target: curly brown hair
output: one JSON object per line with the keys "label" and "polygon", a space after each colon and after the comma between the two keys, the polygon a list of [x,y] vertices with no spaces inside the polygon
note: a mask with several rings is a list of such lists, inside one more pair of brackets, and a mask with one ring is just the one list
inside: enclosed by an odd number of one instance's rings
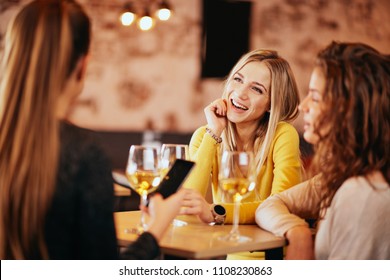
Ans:
{"label": "curly brown hair", "polygon": [[[316,65],[324,72],[326,84],[322,99],[324,106],[321,120],[316,127],[316,133],[321,138],[315,145],[315,154],[311,168],[311,174],[320,174],[316,183],[320,183],[324,190],[321,208],[324,210],[329,207],[336,192],[347,178],[358,176],[364,176],[374,171],[381,171],[387,182],[390,182],[390,170],[389,166],[390,148],[390,56],[382,54],[370,46],[360,43],[343,43],[334,42],[318,53]],[[331,129],[325,133],[319,133],[319,128],[330,124]],[[325,215],[325,211],[321,211],[321,216]]]}

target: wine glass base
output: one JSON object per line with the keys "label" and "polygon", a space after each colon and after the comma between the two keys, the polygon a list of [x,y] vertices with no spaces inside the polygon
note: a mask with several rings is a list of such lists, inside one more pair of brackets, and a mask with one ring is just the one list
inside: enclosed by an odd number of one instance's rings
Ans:
{"label": "wine glass base", "polygon": [[123,231],[128,234],[133,234],[140,235],[146,231],[142,226],[137,226],[139,227],[131,228],[127,228]]}
{"label": "wine glass base", "polygon": [[175,227],[181,227],[186,226],[189,224],[186,222],[178,219],[175,219],[172,221],[172,225]]}
{"label": "wine glass base", "polygon": [[229,234],[224,236],[220,236],[219,235],[218,240],[226,242],[243,243],[252,241],[252,238],[248,237],[249,236],[237,235],[233,235]]}

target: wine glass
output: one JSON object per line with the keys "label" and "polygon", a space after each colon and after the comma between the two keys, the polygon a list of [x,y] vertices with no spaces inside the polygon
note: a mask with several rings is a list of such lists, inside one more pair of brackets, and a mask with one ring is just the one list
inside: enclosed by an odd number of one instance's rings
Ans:
{"label": "wine glass", "polygon": [[[158,149],[155,147],[136,145],[131,145],[126,170],[126,175],[130,185],[130,187],[140,195],[140,204],[146,206],[147,204],[147,200],[148,194],[153,193],[159,185],[162,178],[159,167],[159,162]],[[146,230],[147,226],[144,214],[141,212],[141,223],[136,229],[132,229],[131,231],[139,234]]]}
{"label": "wine glass", "polygon": [[161,173],[165,175],[172,166],[176,159],[190,160],[189,159],[189,150],[188,145],[182,144],[163,144],[161,148]]}
{"label": "wine glass", "polygon": [[228,235],[218,238],[221,240],[232,242],[247,242],[251,240],[251,238],[246,236],[240,235],[239,230],[239,213],[241,200],[254,190],[255,186],[255,174],[253,154],[250,152],[224,151],[221,158],[219,177],[219,187],[223,194],[224,202],[231,202],[233,199],[234,205],[234,213],[232,229]]}
{"label": "wine glass", "polygon": [[[189,160],[189,150],[188,145],[182,144],[163,144],[161,148],[161,163],[160,161],[161,171],[162,177],[164,177],[177,159]],[[173,220],[173,225],[176,226],[186,226],[187,222],[176,219]]]}

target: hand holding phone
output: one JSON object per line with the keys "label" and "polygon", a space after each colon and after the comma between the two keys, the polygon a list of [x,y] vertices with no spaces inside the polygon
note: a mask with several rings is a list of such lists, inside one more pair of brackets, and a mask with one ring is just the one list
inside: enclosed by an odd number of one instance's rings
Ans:
{"label": "hand holding phone", "polygon": [[192,169],[195,163],[194,162],[180,159],[176,159],[176,160],[168,172],[164,177],[158,187],[154,193],[160,193],[164,199],[175,193],[180,187],[185,179],[188,175]]}

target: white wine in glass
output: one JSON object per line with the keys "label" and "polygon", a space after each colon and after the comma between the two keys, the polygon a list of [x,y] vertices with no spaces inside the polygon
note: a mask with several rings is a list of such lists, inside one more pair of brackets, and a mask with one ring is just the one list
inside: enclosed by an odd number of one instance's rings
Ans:
{"label": "white wine in glass", "polygon": [[246,236],[240,235],[239,230],[239,212],[241,200],[255,189],[255,171],[253,159],[253,154],[249,152],[228,151],[224,151],[221,158],[219,177],[219,189],[223,192],[225,201],[223,202],[234,202],[234,210],[233,225],[232,229],[228,235],[220,237],[219,239],[230,242],[246,242],[251,240],[251,238]]}
{"label": "white wine in glass", "polygon": [[[132,145],[130,148],[128,160],[126,170],[126,175],[129,182],[131,188],[139,194],[141,199],[141,204],[146,206],[148,194],[154,192],[159,185],[161,180],[161,175],[159,167],[160,163],[159,162],[158,152],[157,148],[137,145]],[[146,224],[144,215],[142,213],[141,218],[141,223],[138,228],[130,230],[131,232],[135,232],[139,234],[146,230],[147,225]]]}
{"label": "white wine in glass", "polygon": [[[177,159],[189,160],[189,149],[188,145],[182,144],[163,144],[161,148],[161,160],[160,164],[162,177],[164,177]],[[176,219],[173,220],[173,225],[176,226],[186,226],[187,222]]]}

